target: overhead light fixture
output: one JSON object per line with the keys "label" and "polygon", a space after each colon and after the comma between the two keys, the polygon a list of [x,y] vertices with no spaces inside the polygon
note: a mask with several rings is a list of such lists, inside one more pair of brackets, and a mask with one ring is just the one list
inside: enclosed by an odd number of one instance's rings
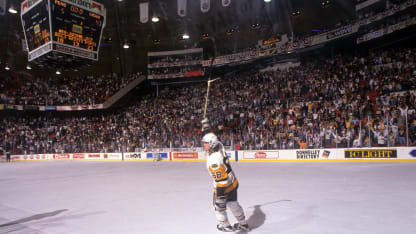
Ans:
{"label": "overhead light fixture", "polygon": [[300,11],[299,9],[297,10],[293,12],[292,11],[292,16],[297,17],[295,16],[299,16],[301,12]]}
{"label": "overhead light fixture", "polygon": [[268,3],[272,1],[270,0],[264,0],[264,2]]}
{"label": "overhead light fixture", "polygon": [[159,18],[155,16],[152,17],[152,22],[156,23],[159,22]]}
{"label": "overhead light fixture", "polygon": [[27,65],[26,68],[27,70],[31,70],[32,69],[30,65]]}
{"label": "overhead light fixture", "polygon": [[125,49],[129,49],[129,44],[128,43],[124,43],[123,48]]}
{"label": "overhead light fixture", "polygon": [[11,69],[10,68],[7,64],[5,67],[5,71],[6,69],[7,71]]}
{"label": "overhead light fixture", "polygon": [[57,75],[60,75],[61,73],[58,69],[56,72]]}
{"label": "overhead light fixture", "polygon": [[12,6],[10,6],[10,8],[8,10],[9,13],[13,14],[17,14],[18,13],[16,9]]}
{"label": "overhead light fixture", "polygon": [[321,2],[321,6],[324,8],[329,7],[331,2],[329,1],[331,0],[322,0]]}
{"label": "overhead light fixture", "polygon": [[190,38],[191,37],[187,34],[185,34],[182,36],[182,40],[183,38],[185,40]]}

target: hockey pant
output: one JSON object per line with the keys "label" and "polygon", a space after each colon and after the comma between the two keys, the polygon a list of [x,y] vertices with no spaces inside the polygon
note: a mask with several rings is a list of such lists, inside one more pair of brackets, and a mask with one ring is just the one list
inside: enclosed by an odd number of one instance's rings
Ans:
{"label": "hockey pant", "polygon": [[213,197],[213,201],[214,211],[217,219],[220,224],[224,224],[225,225],[229,224],[229,223],[226,210],[227,206],[231,211],[234,216],[239,222],[243,224],[246,223],[245,218],[244,212],[237,200],[237,189],[235,189],[229,193],[224,195],[225,196],[218,196],[214,193]]}

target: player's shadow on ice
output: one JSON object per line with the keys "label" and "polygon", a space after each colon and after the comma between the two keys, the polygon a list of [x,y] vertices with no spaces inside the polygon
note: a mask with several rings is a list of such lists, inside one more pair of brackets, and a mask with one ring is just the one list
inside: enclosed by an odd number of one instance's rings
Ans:
{"label": "player's shadow on ice", "polygon": [[28,222],[36,220],[40,220],[46,218],[55,216],[63,212],[68,211],[68,209],[61,209],[63,210],[58,210],[51,212],[44,213],[33,215],[29,217],[24,218],[17,220],[16,220],[3,224],[0,225],[0,228],[3,227],[14,225],[18,225],[19,224]]}
{"label": "player's shadow on ice", "polygon": [[266,219],[266,215],[265,214],[261,209],[262,206],[273,204],[281,202],[289,202],[292,200],[277,200],[279,201],[275,201],[258,205],[255,205],[248,208],[254,208],[253,212],[247,220],[248,225],[249,223],[250,231],[239,231],[235,233],[242,234],[247,233],[263,225]]}

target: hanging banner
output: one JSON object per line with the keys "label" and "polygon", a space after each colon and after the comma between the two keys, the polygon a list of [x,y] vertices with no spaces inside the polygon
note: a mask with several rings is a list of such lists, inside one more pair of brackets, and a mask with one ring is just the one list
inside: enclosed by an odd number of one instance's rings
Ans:
{"label": "hanging banner", "polygon": [[232,0],[222,0],[222,3],[223,7],[226,7],[230,5],[231,1]]}
{"label": "hanging banner", "polygon": [[210,0],[201,0],[201,11],[205,13],[209,11],[210,9]]}
{"label": "hanging banner", "polygon": [[187,1],[185,0],[178,0],[178,15],[182,17],[185,17],[187,12],[185,11],[187,10],[186,7],[187,3],[186,5]]}
{"label": "hanging banner", "polygon": [[6,0],[0,0],[0,15],[5,15],[6,11]]}
{"label": "hanging banner", "polygon": [[143,23],[147,23],[149,19],[149,3],[147,2],[143,3],[141,3],[139,4],[140,10],[140,22]]}

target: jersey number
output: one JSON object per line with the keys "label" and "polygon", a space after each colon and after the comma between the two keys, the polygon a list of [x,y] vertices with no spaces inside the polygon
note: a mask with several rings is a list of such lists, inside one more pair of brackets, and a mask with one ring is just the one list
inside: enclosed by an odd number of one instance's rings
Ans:
{"label": "jersey number", "polygon": [[212,172],[212,176],[214,179],[221,178],[222,178],[222,176],[221,171],[215,171],[217,172]]}

